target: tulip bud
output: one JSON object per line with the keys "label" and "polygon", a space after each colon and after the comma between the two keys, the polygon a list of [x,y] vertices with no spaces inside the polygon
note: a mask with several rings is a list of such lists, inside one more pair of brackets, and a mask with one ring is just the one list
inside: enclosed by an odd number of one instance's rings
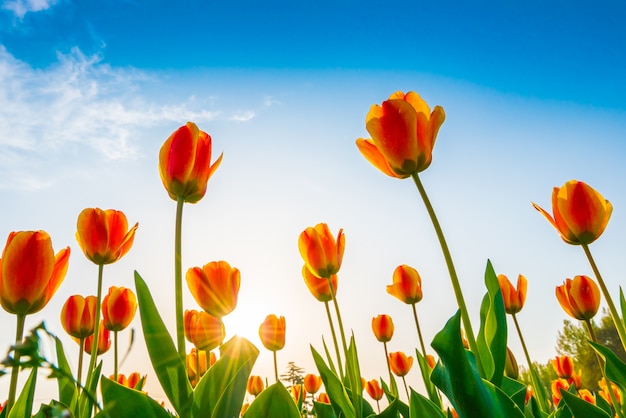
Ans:
{"label": "tulip bud", "polygon": [[345,236],[340,228],[336,241],[326,223],[321,223],[313,227],[309,227],[300,234],[298,242],[299,251],[304,261],[306,266],[313,275],[322,278],[328,278],[335,274],[339,271],[342,261],[345,245]]}
{"label": "tulip bud", "polygon": [[271,351],[277,351],[282,349],[285,344],[285,333],[286,325],[284,316],[277,317],[276,315],[270,314],[266,318],[259,328],[259,334],[261,341],[265,347],[267,349]]}
{"label": "tulip bud", "polygon": [[393,336],[394,330],[394,326],[391,316],[382,314],[377,316],[372,319],[372,329],[375,336],[379,342],[389,342]]}
{"label": "tulip bud", "polygon": [[556,296],[562,308],[572,317],[579,320],[588,320],[594,317],[599,307],[600,301],[600,294],[599,289],[595,282],[590,278],[583,275],[573,277],[575,279],[566,279],[563,285],[556,287]]}

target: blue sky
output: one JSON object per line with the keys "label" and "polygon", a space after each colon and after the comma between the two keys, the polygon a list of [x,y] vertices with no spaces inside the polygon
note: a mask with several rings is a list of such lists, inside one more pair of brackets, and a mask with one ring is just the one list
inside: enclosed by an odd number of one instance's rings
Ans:
{"label": "blue sky", "polygon": [[[368,135],[363,124],[369,107],[398,90],[415,90],[432,105],[443,105],[448,118],[440,130],[431,167],[421,175],[449,241],[476,330],[486,261],[514,280],[520,272],[529,278],[528,304],[518,316],[533,359],[544,362],[553,355],[557,332],[566,316],[554,298],[554,287],[575,274],[591,274],[581,249],[564,244],[529,202],[549,207],[552,187],[574,178],[590,183],[616,207],[606,233],[591,247],[614,295],[623,281],[623,237],[626,232],[626,197],[623,188],[626,128],[626,58],[623,53],[625,6],[615,0],[594,9],[582,2],[530,2],[521,7],[511,4],[476,3],[362,2],[187,2],[174,8],[170,2],[89,2],[32,0],[0,2],[0,187],[2,194],[0,237],[14,230],[44,229],[50,233],[56,250],[69,245],[72,249],[68,276],[49,306],[26,322],[29,326],[44,318],[52,330],[63,335],[57,316],[68,295],[95,293],[97,269],[82,256],[74,237],[76,218],[85,206],[124,210],[131,223],[140,222],[135,245],[123,260],[105,268],[105,285],[131,286],[135,269],[147,280],[163,313],[173,327],[172,273],[174,204],[161,186],[157,168],[158,149],[171,132],[190,119],[213,136],[215,154],[225,154],[202,202],[185,207],[183,255],[184,269],[222,259],[242,270],[242,286],[238,308],[225,319],[228,335],[241,334],[260,346],[255,330],[269,312],[287,317],[287,346],[278,354],[280,371],[290,360],[314,372],[308,344],[321,348],[321,337],[330,338],[323,307],[310,296],[301,278],[297,236],[305,227],[326,221],[334,232],[344,228],[347,244],[338,295],[346,327],[355,330],[364,377],[386,376],[382,347],[371,335],[370,320],[379,313],[391,314],[397,330],[389,350],[411,352],[418,346],[410,309],[384,292],[396,265],[408,263],[422,272],[425,295],[417,310],[428,342],[456,310],[451,288],[432,228],[413,184],[385,177],[362,158],[353,142]],[[132,365],[151,376],[140,337],[123,372]],[[14,330],[14,317],[0,313],[1,345],[9,346]],[[272,376],[271,355],[262,349],[253,374]],[[523,355],[515,334],[509,344],[522,364]],[[156,397],[163,396],[153,375],[147,390]],[[409,383],[420,388],[419,372],[409,374]],[[43,382],[39,399],[55,395]],[[66,348],[75,359],[75,348],[68,338]],[[194,300],[186,294],[186,307],[195,308]],[[0,379],[1,394],[9,379]]]}

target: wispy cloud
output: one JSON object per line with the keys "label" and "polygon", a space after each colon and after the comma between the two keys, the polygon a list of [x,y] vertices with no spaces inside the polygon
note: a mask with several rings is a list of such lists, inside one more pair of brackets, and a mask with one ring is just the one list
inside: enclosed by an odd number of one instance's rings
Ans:
{"label": "wispy cloud", "polygon": [[9,11],[15,14],[16,18],[22,19],[27,13],[32,12],[37,12],[49,9],[57,3],[57,0],[4,0],[2,4],[1,8]]}
{"label": "wispy cloud", "polygon": [[244,122],[248,121],[252,119],[256,116],[256,113],[252,111],[246,111],[242,112],[239,112],[232,115],[229,119],[230,120],[238,122]]}

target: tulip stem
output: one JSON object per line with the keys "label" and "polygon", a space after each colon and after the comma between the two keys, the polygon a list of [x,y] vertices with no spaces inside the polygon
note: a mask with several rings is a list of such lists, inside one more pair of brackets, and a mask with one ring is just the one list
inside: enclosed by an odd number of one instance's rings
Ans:
{"label": "tulip stem", "polygon": [[405,390],[407,397],[407,403],[410,404],[410,398],[408,388],[406,381],[405,376],[402,376],[402,379],[404,384]]}
{"label": "tulip stem", "polygon": [[81,383],[82,375],[83,359],[85,340],[84,336],[83,338],[80,338],[79,345],[79,353],[78,366],[77,377],[78,383],[78,387],[80,387]]}
{"label": "tulip stem", "polygon": [[422,352],[424,359],[426,359],[427,354],[420,327],[417,314],[416,308],[416,304],[414,303],[413,302],[412,306],[414,318],[416,326]]}
{"label": "tulip stem", "polygon": [[275,349],[273,352],[274,365],[275,377],[276,383],[278,383],[278,377],[277,360],[277,353]]}
{"label": "tulip stem", "polygon": [[100,318],[101,303],[102,295],[103,273],[104,264],[98,264],[98,273],[97,294],[95,312],[94,332],[89,365],[87,373],[85,388],[92,388],[91,382],[94,377],[93,374],[95,367],[98,353]]}
{"label": "tulip stem", "polygon": [[[619,404],[612,387],[613,385],[612,381],[608,379],[605,370],[605,366],[604,362],[600,356],[598,352],[595,352],[596,358],[601,371],[607,385],[607,390],[613,406],[617,414],[622,418],[624,417]],[[584,322],[591,340],[595,343],[597,343],[597,339],[593,330],[592,324],[590,319],[587,319],[582,322]]]}
{"label": "tulip stem", "polygon": [[184,203],[184,196],[179,196],[177,200],[177,205],[175,225],[175,297],[176,319],[177,340],[178,354],[184,362],[186,355],[184,329],[183,304],[182,287],[182,214]]}
{"label": "tulip stem", "polygon": [[26,315],[22,314],[17,314],[17,320],[16,331],[14,357],[14,364],[12,368],[9,396],[6,405],[6,416],[8,416],[15,401],[16,392],[18,380],[19,368],[20,353],[17,347],[22,341]]}
{"label": "tulip stem", "polygon": [[333,323],[329,305],[327,301],[324,302],[328,319],[335,348],[340,376],[342,381],[344,378],[342,362],[339,348],[336,335],[335,329]]}
{"label": "tulip stem", "polygon": [[511,314],[523,349],[530,373],[532,385],[535,393],[537,397],[538,402],[542,411],[548,411],[549,409],[547,400],[545,398],[545,391],[543,387],[541,382],[537,378],[538,374],[533,364],[529,355],[528,350],[515,314]]}
{"label": "tulip stem", "polygon": [[593,258],[587,244],[581,244],[598,282],[605,299],[609,308],[609,311],[618,333],[624,349],[626,350],[626,329],[623,321],[620,317],[606,285]]}
{"label": "tulip stem", "polygon": [[114,331],[114,379],[117,383],[118,377],[118,331]]}
{"label": "tulip stem", "polygon": [[453,288],[460,311],[463,324],[471,351],[475,354],[476,363],[481,376],[485,377],[485,375],[480,358],[478,348],[472,328],[466,305],[451,255],[442,230],[432,205],[427,195],[424,187],[416,171],[412,177],[427,210],[439,241],[449,273]]}
{"label": "tulip stem", "polygon": [[388,350],[386,342],[383,342],[387,366],[390,380],[390,384],[392,393],[395,397],[398,397],[397,386],[394,379],[391,369],[389,358]]}

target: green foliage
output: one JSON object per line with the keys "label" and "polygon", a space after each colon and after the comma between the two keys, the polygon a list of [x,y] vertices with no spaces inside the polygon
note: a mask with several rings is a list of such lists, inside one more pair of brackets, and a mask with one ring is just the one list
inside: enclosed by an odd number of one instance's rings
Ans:
{"label": "green foliage", "polygon": [[144,393],[133,389],[128,388],[104,377],[101,380],[103,400],[105,407],[95,418],[134,418],[138,417],[151,418],[172,418],[171,414],[155,401]]}
{"label": "green foliage", "polygon": [[[244,415],[245,418],[273,418],[277,417],[286,418],[300,418],[301,416],[291,396],[280,381],[263,390],[259,395],[252,403]],[[233,415],[223,415],[223,417],[230,417]]]}

